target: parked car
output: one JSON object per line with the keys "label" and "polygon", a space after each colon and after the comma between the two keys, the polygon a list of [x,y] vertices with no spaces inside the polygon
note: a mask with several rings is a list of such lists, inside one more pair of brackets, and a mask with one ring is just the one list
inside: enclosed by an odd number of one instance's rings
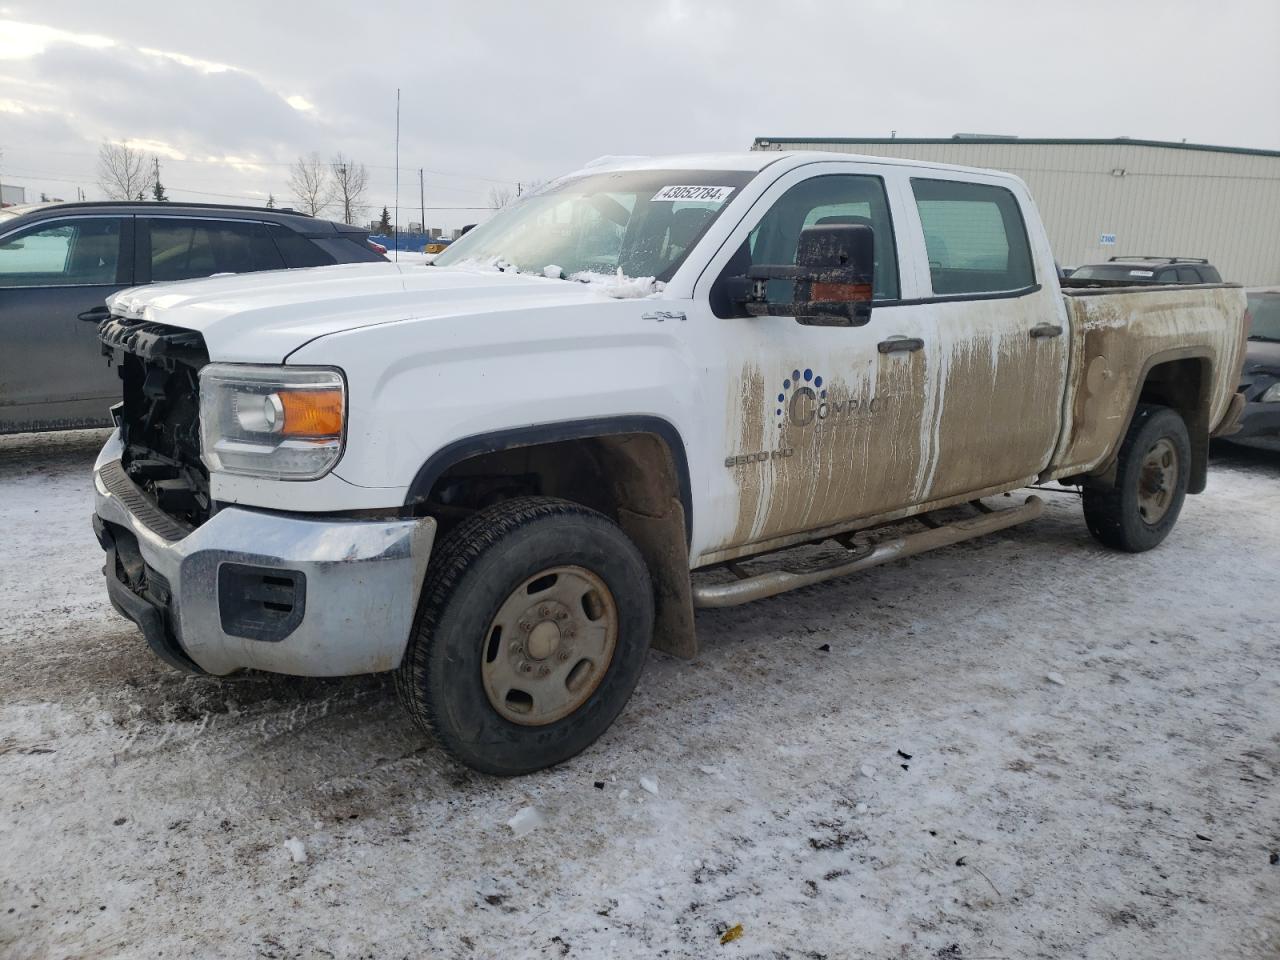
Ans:
{"label": "parked car", "polygon": [[1222,279],[1219,271],[1204,259],[1195,258],[1139,256],[1111,257],[1107,263],[1081,266],[1072,271],[1069,275],[1073,281],[1098,281],[1113,285],[1180,284],[1221,283]]}
{"label": "parked car", "polygon": [[[99,336],[125,370],[119,425],[95,463],[96,533],[106,553],[107,595],[168,664],[220,676],[246,667],[314,677],[393,671],[408,715],[466,763],[493,774],[520,774],[567,759],[594,741],[623,709],[653,646],[682,657],[696,655],[695,607],[730,607],[1034,520],[1042,499],[969,504],[1050,480],[1082,486],[1085,524],[1099,542],[1121,551],[1148,551],[1170,534],[1187,494],[1205,489],[1209,437],[1233,427],[1244,401],[1237,391],[1244,347],[1245,292],[1226,284],[1177,289],[1061,289],[1046,233],[1025,184],[1012,174],[843,154],[755,152],[749,154],[619,160],[560,180],[453,242],[430,269],[383,263],[293,277],[230,277],[118,294]],[[825,566],[787,567],[766,554],[830,538],[845,551]],[[922,528],[855,540],[856,532],[919,516]]]}
{"label": "parked car", "polygon": [[110,425],[109,407],[120,399],[118,371],[108,367],[93,328],[81,321],[100,322],[107,317],[105,297],[127,286],[235,273],[380,260],[359,229],[290,212],[224,205],[108,202],[104,203],[67,203],[8,208],[0,212],[0,433]]}
{"label": "parked car", "polygon": [[1248,307],[1251,323],[1241,385],[1246,401],[1239,431],[1225,437],[1232,443],[1280,451],[1280,288],[1248,290]]}

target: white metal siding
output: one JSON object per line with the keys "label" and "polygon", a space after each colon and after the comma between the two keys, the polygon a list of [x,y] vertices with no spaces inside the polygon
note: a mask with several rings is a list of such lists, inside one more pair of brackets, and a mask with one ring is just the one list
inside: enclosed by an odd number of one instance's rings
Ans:
{"label": "white metal siding", "polygon": [[[773,141],[765,149],[833,151],[983,167],[1015,173],[1027,182],[1046,225],[1058,262],[1067,267],[1104,261],[1111,256],[1148,255],[1204,257],[1219,269],[1226,280],[1252,285],[1280,284],[1280,157],[1134,144],[1052,144],[1005,142],[912,143],[903,141],[864,143]],[[1102,245],[1102,234],[1115,234],[1115,246]]]}

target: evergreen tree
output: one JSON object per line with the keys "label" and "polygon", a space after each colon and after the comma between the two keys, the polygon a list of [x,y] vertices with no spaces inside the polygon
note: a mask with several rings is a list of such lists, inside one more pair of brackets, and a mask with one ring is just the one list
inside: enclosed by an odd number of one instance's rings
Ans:
{"label": "evergreen tree", "polygon": [[266,203],[266,209],[275,209],[274,195],[269,193],[268,199]]}
{"label": "evergreen tree", "polygon": [[168,198],[164,188],[158,177],[153,184],[153,200],[157,202],[167,202]]}
{"label": "evergreen tree", "polygon": [[384,205],[378,225],[378,230],[381,235],[391,236],[392,231],[392,225],[388,208]]}

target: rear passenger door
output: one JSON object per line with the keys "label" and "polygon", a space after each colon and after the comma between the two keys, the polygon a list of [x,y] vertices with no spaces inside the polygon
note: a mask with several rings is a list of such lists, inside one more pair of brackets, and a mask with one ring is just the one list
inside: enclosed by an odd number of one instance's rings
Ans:
{"label": "rear passenger door", "polygon": [[285,263],[273,240],[265,223],[247,220],[154,216],[139,219],[139,283],[176,281],[206,277],[218,274],[237,274],[284,268]]}
{"label": "rear passenger door", "polygon": [[1030,198],[1001,179],[929,170],[909,179],[915,223],[909,237],[923,246],[921,261],[928,264],[929,296],[923,300],[934,335],[924,387],[923,429],[928,473],[916,494],[922,502],[1030,480],[1048,466],[1060,430],[1068,360],[1065,306],[1050,276],[1053,260],[1042,230],[1030,236],[1021,210]]}

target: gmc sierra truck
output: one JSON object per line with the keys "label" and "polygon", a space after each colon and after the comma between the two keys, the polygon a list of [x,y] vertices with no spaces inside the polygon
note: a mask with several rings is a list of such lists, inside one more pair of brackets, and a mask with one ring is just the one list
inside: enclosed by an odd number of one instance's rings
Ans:
{"label": "gmc sierra truck", "polygon": [[[525,773],[567,759],[591,744],[623,709],[652,646],[686,658],[696,655],[695,609],[743,603],[1029,521],[1042,513],[1040,498],[983,500],[1048,480],[1080,487],[1087,527],[1102,544],[1128,552],[1153,548],[1169,534],[1188,494],[1205,489],[1208,440],[1234,428],[1246,332],[1244,291],[1230,284],[1063,289],[1046,235],[1024,183],[1008,173],[845,155],[763,153],[601,161],[555,182],[457,240],[430,265],[363,264],[217,278],[117,293],[99,335],[124,384],[117,426],[95,465],[96,529],[113,606],[138,625],[155,654],[181,670],[220,675],[247,668],[314,677],[393,671],[408,715],[464,763],[496,775]],[[797,570],[757,560],[768,553],[829,539],[840,546],[833,562]]]}

